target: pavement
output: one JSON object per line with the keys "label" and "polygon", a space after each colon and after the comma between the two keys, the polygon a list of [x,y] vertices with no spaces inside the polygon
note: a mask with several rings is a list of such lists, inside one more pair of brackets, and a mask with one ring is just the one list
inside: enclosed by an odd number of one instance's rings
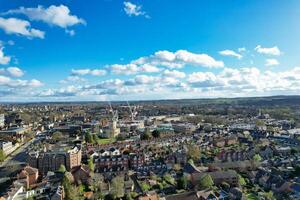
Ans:
{"label": "pavement", "polygon": [[11,178],[11,176],[14,176],[17,171],[23,167],[21,166],[26,164],[27,157],[26,152],[29,146],[35,142],[36,140],[37,139],[33,139],[28,142],[24,144],[17,149],[7,157],[5,161],[3,161],[0,165],[0,183],[7,179],[7,178]]}

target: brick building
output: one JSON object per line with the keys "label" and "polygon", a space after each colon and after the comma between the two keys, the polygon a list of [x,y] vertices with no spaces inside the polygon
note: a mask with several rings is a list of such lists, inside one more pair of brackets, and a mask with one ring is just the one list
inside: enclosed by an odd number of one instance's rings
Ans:
{"label": "brick building", "polygon": [[41,174],[45,174],[49,171],[57,171],[61,165],[64,165],[68,171],[72,169],[73,167],[80,166],[81,164],[81,158],[82,156],[81,149],[80,149],[76,147],[72,149],[67,151],[57,151],[39,152],[29,153],[28,158],[28,162],[31,167],[39,168],[38,169]]}

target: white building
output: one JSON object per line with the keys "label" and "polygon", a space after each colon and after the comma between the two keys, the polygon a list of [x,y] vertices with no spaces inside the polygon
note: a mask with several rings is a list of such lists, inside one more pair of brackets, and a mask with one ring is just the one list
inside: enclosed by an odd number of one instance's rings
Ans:
{"label": "white building", "polygon": [[0,150],[1,150],[6,154],[4,155],[8,155],[13,152],[16,148],[17,147],[13,145],[12,142],[0,141]]}
{"label": "white building", "polygon": [[0,128],[4,127],[5,123],[5,118],[4,114],[0,114]]}

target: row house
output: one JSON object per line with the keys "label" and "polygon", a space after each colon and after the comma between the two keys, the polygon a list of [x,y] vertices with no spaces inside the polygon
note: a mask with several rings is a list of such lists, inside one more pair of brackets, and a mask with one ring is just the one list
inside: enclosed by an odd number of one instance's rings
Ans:
{"label": "row house", "polygon": [[95,168],[96,172],[103,173],[108,172],[127,171],[130,169],[136,169],[141,166],[145,165],[145,158],[143,155],[135,154],[131,154],[127,155],[119,155],[99,157],[95,158]]}

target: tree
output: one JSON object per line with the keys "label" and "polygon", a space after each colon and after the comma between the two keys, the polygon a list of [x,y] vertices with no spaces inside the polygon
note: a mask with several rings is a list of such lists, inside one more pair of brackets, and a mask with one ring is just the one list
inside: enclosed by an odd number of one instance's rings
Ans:
{"label": "tree", "polygon": [[200,159],[200,155],[201,153],[199,147],[195,145],[190,145],[188,146],[187,147],[188,151],[187,152],[188,157],[194,161],[195,162],[199,160]]}
{"label": "tree", "polygon": [[258,154],[256,154],[253,156],[253,160],[257,162],[260,162],[262,159],[260,155]]}
{"label": "tree", "polygon": [[173,185],[175,184],[175,179],[169,174],[165,174],[163,178],[164,178],[164,180]]}
{"label": "tree", "polygon": [[226,191],[229,191],[230,187],[230,184],[226,183],[228,182],[223,181],[221,184],[222,189]]}
{"label": "tree", "polygon": [[113,177],[111,184],[111,193],[114,198],[122,198],[124,195],[124,178],[119,176],[118,176],[114,178]]}
{"label": "tree", "polygon": [[240,175],[238,175],[239,180],[238,178],[239,184],[241,186],[245,186],[246,184],[246,182],[244,178]]}
{"label": "tree", "polygon": [[71,195],[70,192],[71,194],[71,186],[72,186],[70,181],[66,174],[65,174],[63,178],[62,183],[63,186],[65,191],[66,199],[70,199]]}
{"label": "tree", "polygon": [[6,156],[3,150],[0,150],[0,162],[3,162],[5,160]]}
{"label": "tree", "polygon": [[57,131],[52,134],[52,139],[56,141],[58,141],[62,139],[63,138],[63,134],[61,132]]}
{"label": "tree", "polygon": [[174,164],[173,169],[176,171],[180,171],[182,169],[180,165],[181,164]]}
{"label": "tree", "polygon": [[85,137],[85,141],[88,143],[94,144],[95,143],[94,138],[92,134],[88,132],[86,132]]}
{"label": "tree", "polygon": [[188,181],[187,177],[183,175],[178,181],[177,183],[177,187],[180,189],[187,189],[188,185]]}
{"label": "tree", "polygon": [[151,134],[150,133],[146,131],[145,133],[141,135],[141,139],[144,140],[149,140],[151,138]]}
{"label": "tree", "polygon": [[99,139],[97,135],[95,134],[92,135],[94,143],[96,143]]}
{"label": "tree", "polygon": [[91,172],[94,172],[95,168],[93,160],[93,158],[89,158],[88,162],[88,166]]}
{"label": "tree", "polygon": [[160,136],[160,132],[158,130],[154,130],[152,133],[152,136],[155,138],[159,138]]}
{"label": "tree", "polygon": [[193,159],[189,159],[188,162],[189,164],[194,165],[194,163]]}
{"label": "tree", "polygon": [[58,170],[59,172],[64,173],[66,172],[66,167],[64,165],[60,165],[59,169]]}
{"label": "tree", "polygon": [[199,185],[201,189],[206,189],[211,188],[214,184],[212,177],[208,174],[204,174],[206,175],[203,175],[199,182]]}
{"label": "tree", "polygon": [[271,191],[264,193],[264,196],[266,200],[276,200],[276,198],[274,196],[272,191]]}
{"label": "tree", "polygon": [[141,188],[143,192],[149,191],[151,188],[152,187],[148,184],[144,182],[141,183]]}

